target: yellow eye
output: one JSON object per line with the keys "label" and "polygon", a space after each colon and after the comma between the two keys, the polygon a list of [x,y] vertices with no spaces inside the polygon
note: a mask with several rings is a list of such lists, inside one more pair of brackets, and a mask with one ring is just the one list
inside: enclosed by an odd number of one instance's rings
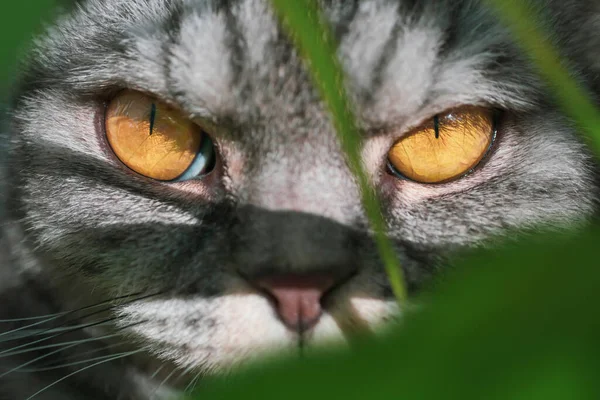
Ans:
{"label": "yellow eye", "polygon": [[178,111],[154,98],[135,91],[124,91],[112,100],[107,108],[105,120],[106,138],[115,155],[128,167],[139,174],[161,181],[184,180],[193,178],[210,168],[214,155],[213,145],[209,137],[195,124],[187,119]]}
{"label": "yellow eye", "polygon": [[423,183],[440,183],[456,179],[473,169],[484,157],[490,148],[493,141],[495,132],[493,111],[484,108],[472,107],[463,107],[451,111],[445,114],[436,116],[426,124],[414,130],[394,144],[387,154],[390,165],[394,171],[411,180]]}

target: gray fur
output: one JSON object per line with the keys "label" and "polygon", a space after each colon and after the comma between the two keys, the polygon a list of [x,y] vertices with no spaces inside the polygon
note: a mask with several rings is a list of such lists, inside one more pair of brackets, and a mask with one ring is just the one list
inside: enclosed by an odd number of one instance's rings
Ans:
{"label": "gray fur", "polygon": [[[84,310],[42,325],[46,328],[112,320],[48,340],[54,343],[111,335],[127,338],[120,353],[144,348],[146,352],[79,372],[35,397],[41,399],[141,399],[169,397],[171,388],[183,389],[197,373],[220,372],[272,349],[295,350],[299,337],[280,324],[269,301],[243,278],[273,272],[335,271],[353,277],[328,297],[324,318],[303,344],[342,336],[363,325],[375,327],[398,314],[359,201],[359,191],[343,157],[330,120],[300,58],[279,27],[264,0],[84,0],[40,37],[16,88],[7,135],[0,142],[6,153],[1,172],[0,319],[33,317],[67,311],[115,298],[111,308],[83,319]],[[412,292],[423,286],[455,250],[479,246],[509,231],[549,226],[561,229],[587,221],[595,214],[597,197],[596,165],[575,132],[572,124],[556,110],[550,95],[507,32],[477,0],[410,1],[372,0],[322,2],[340,43],[339,50],[364,137],[362,152],[367,170],[384,206],[384,213]],[[201,181],[160,183],[136,175],[119,164],[104,142],[102,122],[105,102],[122,88],[132,88],[158,96],[210,129],[221,159],[214,172]],[[432,115],[461,104],[490,106],[503,111],[493,152],[473,173],[451,183],[426,185],[399,179],[386,172],[386,153],[394,141]],[[598,57],[600,9],[592,0],[539,0],[544,20],[577,79],[595,96],[600,89]],[[0,379],[0,399],[23,399],[85,364],[46,372],[12,373]],[[98,354],[117,354],[105,346],[119,343],[103,340],[72,348],[45,360],[54,366],[95,346]],[[0,358],[0,373],[46,353],[38,352]],[[41,337],[0,343],[0,350]],[[26,324],[0,322],[0,333]]]}

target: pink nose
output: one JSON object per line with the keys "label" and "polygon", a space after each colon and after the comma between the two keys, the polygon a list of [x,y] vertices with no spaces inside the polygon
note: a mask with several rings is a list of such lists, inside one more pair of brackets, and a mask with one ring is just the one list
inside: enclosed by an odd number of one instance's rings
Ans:
{"label": "pink nose", "polygon": [[333,287],[336,281],[333,276],[322,274],[315,274],[313,275],[290,275],[270,276],[259,279],[256,283],[274,298],[278,315],[285,325],[291,329],[302,332],[311,328],[317,324],[322,313],[321,299],[326,292]]}

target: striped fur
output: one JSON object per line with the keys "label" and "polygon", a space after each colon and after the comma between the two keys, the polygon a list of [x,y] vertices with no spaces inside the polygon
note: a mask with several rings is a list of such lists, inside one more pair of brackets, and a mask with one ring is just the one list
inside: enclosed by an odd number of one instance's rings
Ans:
{"label": "striped fur", "polygon": [[[46,341],[61,346],[69,340],[82,344],[51,355],[48,348],[0,359],[0,374],[46,354],[34,371],[0,377],[0,399],[23,399],[70,374],[75,374],[36,395],[35,399],[135,399],[166,398],[203,374],[223,371],[271,350],[292,351],[360,329],[373,329],[398,315],[360,204],[359,190],[343,157],[330,120],[302,62],[264,0],[82,0],[39,37],[16,84],[8,132],[2,137],[1,178],[0,299],[0,317],[0,335],[31,323],[26,318],[77,310],[70,318],[42,319],[44,329],[74,330]],[[362,154],[367,171],[379,196],[411,290],[416,291],[440,270],[448,256],[457,250],[478,246],[515,229],[572,226],[592,218],[597,202],[596,165],[567,119],[558,112],[548,91],[509,34],[478,0],[330,0],[321,2],[339,43],[338,55],[345,70],[363,136]],[[209,179],[169,184],[154,182],[126,171],[112,156],[103,135],[104,103],[124,87],[156,95],[201,123],[211,125],[221,162]],[[502,111],[495,150],[476,171],[456,181],[430,186],[397,179],[386,172],[386,153],[393,142],[422,121],[449,108],[464,104],[489,106]],[[268,299],[245,282],[241,276],[271,272],[303,272],[327,270],[351,271],[355,276],[331,295],[321,322],[303,339],[280,324]],[[595,97],[600,89],[598,58],[600,7],[592,0],[537,0],[544,21],[551,29],[549,39],[560,48],[572,73]],[[0,353],[51,335],[27,328],[12,342],[0,341]],[[104,364],[80,371],[85,364],[72,364],[48,372],[40,368],[85,360],[85,351],[106,356]],[[101,312],[91,315],[80,307],[97,304]]]}

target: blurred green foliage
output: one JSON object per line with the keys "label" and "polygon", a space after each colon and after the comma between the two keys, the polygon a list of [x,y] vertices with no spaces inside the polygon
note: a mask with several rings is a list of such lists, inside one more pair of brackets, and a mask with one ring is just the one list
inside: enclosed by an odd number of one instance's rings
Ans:
{"label": "blurred green foliage", "polygon": [[18,64],[17,60],[23,57],[34,32],[40,29],[40,22],[46,20],[50,19],[58,3],[56,0],[20,0],[16,1],[4,1],[2,5],[2,11],[0,13],[0,92],[3,97],[17,69]]}
{"label": "blurred green foliage", "polygon": [[600,322],[596,308],[600,271],[595,249],[600,240],[600,230],[594,229],[575,236],[542,236],[531,242],[509,245],[502,249],[476,254],[461,262],[461,268],[452,273],[448,280],[416,300],[425,307],[406,316],[401,326],[383,340],[363,339],[353,345],[351,352],[337,351],[291,361],[282,361],[242,372],[233,378],[227,377],[203,383],[197,399],[236,399],[247,398],[267,400],[368,399],[455,399],[459,400],[506,399],[541,400],[600,399],[600,382],[597,378],[600,370]]}

